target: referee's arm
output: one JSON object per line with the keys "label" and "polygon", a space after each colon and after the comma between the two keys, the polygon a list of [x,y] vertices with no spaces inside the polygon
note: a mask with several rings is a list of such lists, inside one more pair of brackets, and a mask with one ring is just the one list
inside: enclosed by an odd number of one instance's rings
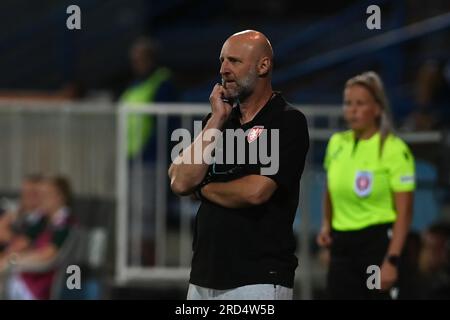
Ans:
{"label": "referee's arm", "polygon": [[397,218],[393,228],[393,236],[390,242],[387,255],[400,255],[404,246],[409,230],[412,221],[413,215],[414,192],[394,192],[394,197],[395,205],[397,213]]}
{"label": "referee's arm", "polygon": [[259,175],[249,175],[229,182],[215,183],[210,183],[204,186],[201,191],[203,197],[212,202],[227,208],[242,208],[260,205],[269,200],[277,188],[275,181],[267,177]]}

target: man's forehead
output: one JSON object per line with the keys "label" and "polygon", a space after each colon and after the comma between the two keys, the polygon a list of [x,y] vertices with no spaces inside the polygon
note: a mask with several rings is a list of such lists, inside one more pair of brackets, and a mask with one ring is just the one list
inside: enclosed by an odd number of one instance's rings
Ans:
{"label": "man's forehead", "polygon": [[229,38],[224,44],[222,47],[220,56],[227,55],[244,55],[249,53],[254,49],[254,45],[250,43],[242,41],[237,40],[232,38]]}

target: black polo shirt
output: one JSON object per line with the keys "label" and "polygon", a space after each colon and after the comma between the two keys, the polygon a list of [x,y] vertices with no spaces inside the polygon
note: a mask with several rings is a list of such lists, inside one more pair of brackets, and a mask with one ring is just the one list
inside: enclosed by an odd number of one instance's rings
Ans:
{"label": "black polo shirt", "polygon": [[[190,277],[190,283],[208,288],[223,290],[251,284],[278,284],[292,288],[296,269],[298,262],[294,253],[296,246],[293,231],[293,223],[299,198],[299,186],[309,145],[309,137],[306,119],[302,112],[289,106],[280,93],[275,93],[271,99],[250,122],[240,125],[240,107],[234,108],[223,129],[241,129],[245,131],[257,127],[267,129],[267,140],[271,141],[271,129],[279,129],[279,165],[277,174],[267,176],[276,182],[277,188],[271,198],[264,204],[247,208],[229,209],[205,200],[201,204],[197,213],[194,231],[192,267]],[[250,164],[248,155],[243,166],[247,174],[260,174],[261,162]],[[218,172],[224,172],[236,166],[235,164],[216,164],[214,170]],[[248,151],[249,143],[256,143],[261,136],[255,140],[251,139],[244,140]],[[204,125],[211,115],[210,114],[204,119]],[[274,148],[269,144],[269,154]],[[223,145],[226,146],[226,135],[222,134],[225,140]]]}

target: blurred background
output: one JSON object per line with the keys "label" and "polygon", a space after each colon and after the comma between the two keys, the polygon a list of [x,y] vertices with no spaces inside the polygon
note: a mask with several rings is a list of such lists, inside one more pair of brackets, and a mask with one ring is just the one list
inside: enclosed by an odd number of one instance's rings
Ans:
{"label": "blurred background", "polygon": [[[213,86],[219,79],[219,56],[222,43],[233,33],[247,29],[262,31],[271,41],[275,54],[274,89],[284,92],[286,99],[305,113],[310,126],[311,148],[302,182],[300,203],[294,228],[300,265],[296,272],[295,299],[323,299],[328,255],[314,244],[321,218],[321,200],[325,179],[322,163],[327,140],[332,133],[345,128],[342,116],[342,93],[345,81],[356,74],[369,70],[378,71],[385,83],[398,133],[409,144],[416,158],[417,182],[412,229],[405,250],[399,298],[426,299],[432,297],[450,298],[450,130],[450,2],[443,0],[414,1],[410,0],[306,2],[290,0],[244,1],[180,0],[78,1],[50,0],[44,1],[5,0],[0,2],[0,211],[2,216],[20,209],[24,200],[24,181],[29,174],[62,175],[70,182],[74,196],[69,208],[77,222],[77,241],[66,241],[59,249],[60,259],[47,268],[56,269],[50,298],[101,299],[185,299],[187,290],[191,250],[192,227],[198,203],[176,197],[170,192],[167,174],[173,142],[170,138],[172,130],[181,127],[192,130],[194,121],[209,113],[208,98]],[[82,274],[82,290],[68,290],[65,285],[66,265],[79,264]],[[366,8],[373,3],[381,7],[381,29],[368,30]],[[81,9],[81,30],[68,30],[65,22],[71,14],[65,10],[74,3]]]}

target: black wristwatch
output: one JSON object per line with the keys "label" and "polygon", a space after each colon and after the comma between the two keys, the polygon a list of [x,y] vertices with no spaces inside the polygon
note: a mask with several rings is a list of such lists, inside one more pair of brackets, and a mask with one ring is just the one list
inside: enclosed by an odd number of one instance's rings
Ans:
{"label": "black wristwatch", "polygon": [[399,265],[400,260],[400,256],[396,255],[388,255],[386,258],[387,261],[392,265],[396,267],[400,266]]}

